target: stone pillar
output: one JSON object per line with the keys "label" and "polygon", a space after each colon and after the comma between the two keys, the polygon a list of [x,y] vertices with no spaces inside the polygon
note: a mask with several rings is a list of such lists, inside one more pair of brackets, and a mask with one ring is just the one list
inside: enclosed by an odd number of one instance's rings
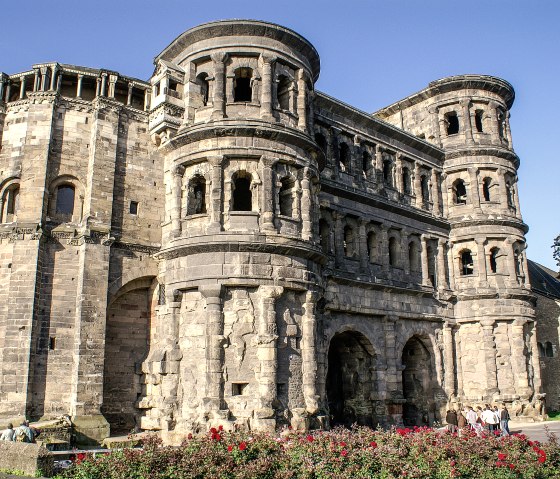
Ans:
{"label": "stone pillar", "polygon": [[4,101],[5,86],[6,86],[9,81],[8,76],[0,71],[0,103]]}
{"label": "stone pillar", "polygon": [[528,321],[524,318],[516,318],[511,325],[511,335],[510,339],[511,353],[510,360],[514,382],[515,393],[519,395],[523,399],[528,400],[533,392],[529,386],[527,365],[525,351],[525,326]]}
{"label": "stone pillar", "polygon": [[101,92],[101,78],[97,77],[96,80],[96,91],[95,96],[98,97],[100,96]]}
{"label": "stone pillar", "polygon": [[496,349],[494,334],[494,329],[495,321],[491,319],[482,319],[480,323],[482,330],[482,338],[483,342],[482,347],[484,351],[485,361],[485,371],[480,371],[485,373],[486,377],[486,385],[485,396],[488,400],[495,394],[499,392],[497,378]]}
{"label": "stone pillar", "polygon": [[430,286],[429,273],[428,259],[427,246],[427,238],[425,235],[421,235],[421,259],[422,281],[422,286]]}
{"label": "stone pillar", "polygon": [[306,410],[311,415],[317,414],[319,407],[318,401],[319,397],[317,391],[317,349],[316,345],[317,337],[317,324],[315,311],[315,307],[318,297],[316,292],[307,291],[304,306],[304,314],[302,318],[302,343],[301,348],[302,360],[303,392]]}
{"label": "stone pillar", "polygon": [[485,238],[474,238],[477,245],[477,260],[478,278],[478,282],[479,286],[487,286],[487,262],[485,248]]}
{"label": "stone pillar", "polygon": [[56,83],[57,71],[58,70],[56,65],[51,67],[51,74],[49,90],[53,91],[55,88]]}
{"label": "stone pillar", "polygon": [[420,166],[418,162],[414,162],[414,184],[415,206],[418,208],[423,208],[423,203],[422,192],[421,181]]}
{"label": "stone pillar", "polygon": [[383,152],[382,146],[376,145],[375,152],[375,173],[374,173],[377,186],[377,192],[382,188],[383,180],[383,160],[382,156]]}
{"label": "stone pillar", "polygon": [[467,144],[474,144],[473,136],[472,125],[470,113],[470,106],[471,102],[468,98],[460,102],[460,104],[463,108],[464,127],[465,133],[465,139]]}
{"label": "stone pillar", "polygon": [[311,173],[308,166],[303,169],[303,178],[301,182],[301,188],[302,192],[301,197],[301,209],[302,231],[302,239],[309,241],[313,239],[313,213],[314,205],[311,179],[310,181]]}
{"label": "stone pillar", "polygon": [[181,211],[182,183],[184,171],[184,167],[180,166],[172,168],[171,200],[170,205],[171,210],[170,211],[172,231],[171,234],[172,237],[179,237],[181,234]]}
{"label": "stone pillar", "polygon": [[35,92],[39,90],[40,88],[40,73],[39,69],[34,69],[34,77],[33,92]]}
{"label": "stone pillar", "polygon": [[62,72],[60,72],[57,76],[56,87],[56,91],[59,92],[61,91],[62,80],[63,76]]}
{"label": "stone pillar", "polygon": [[449,288],[454,291],[455,287],[455,275],[458,274],[456,266],[456,262],[453,253],[454,253],[453,248],[454,243],[449,240],[447,254],[447,259],[449,270]]}
{"label": "stone pillar", "polygon": [[26,76],[22,76],[21,79],[20,90],[19,95],[19,99],[23,99],[25,95],[25,88],[26,80]]}
{"label": "stone pillar", "polygon": [[367,221],[360,218],[358,221],[358,247],[360,266],[360,271],[366,273],[369,271],[369,259],[367,242],[366,225]]}
{"label": "stone pillar", "polygon": [[80,99],[81,99],[82,95],[82,87],[84,74],[78,74],[77,79],[77,86],[76,97]]}
{"label": "stone pillar", "polygon": [[307,129],[307,85],[305,79],[305,72],[303,69],[299,69],[297,73],[297,104],[298,124],[298,128],[306,133]]}
{"label": "stone pillar", "polygon": [[41,74],[40,91],[46,91],[47,89],[47,77],[49,69],[48,67],[42,67],[40,68]]}
{"label": "stone pillar", "polygon": [[404,193],[403,187],[402,174],[402,153],[398,152],[396,154],[396,165],[395,172],[394,185],[398,192],[402,194]]}
{"label": "stone pillar", "polygon": [[521,219],[521,211],[520,207],[518,191],[517,184],[517,179],[516,177],[516,182],[511,185],[515,208],[516,208],[516,216]]}
{"label": "stone pillar", "polygon": [[152,89],[148,88],[145,90],[144,97],[144,110],[147,111],[148,111],[150,107],[151,90]]}
{"label": "stone pillar", "polygon": [[101,75],[101,81],[100,96],[106,96],[106,92],[107,78],[108,74],[104,72]]}
{"label": "stone pillar", "polygon": [[531,363],[533,371],[533,384],[535,393],[541,393],[542,391],[540,364],[539,353],[536,332],[536,323],[533,321],[530,333],[531,335],[530,339],[531,353]]}
{"label": "stone pillar", "polygon": [[115,88],[118,77],[118,76],[114,74],[110,74],[109,77],[108,95],[106,95],[110,98],[114,98],[115,92]]}
{"label": "stone pillar", "polygon": [[261,57],[263,64],[262,82],[261,103],[261,110],[260,114],[261,118],[270,121],[273,119],[272,111],[272,107],[273,97],[272,99],[273,87],[272,83],[273,81],[272,74],[273,64],[276,60],[276,57],[270,55],[262,54]]}
{"label": "stone pillar", "polygon": [[208,161],[212,168],[211,173],[210,209],[210,223],[207,229],[207,234],[218,233],[222,230],[222,214],[223,202],[222,198],[223,192],[222,182],[223,172],[222,168],[223,156],[213,156],[208,158]]}
{"label": "stone pillar", "polygon": [[432,193],[433,210],[432,211],[434,215],[439,216],[441,215],[440,194],[440,185],[438,179],[438,175],[435,169],[432,169],[431,179]]}
{"label": "stone pillar", "polygon": [[[433,135],[435,142],[435,144],[441,147],[443,146],[441,142],[439,122],[438,118],[439,114],[439,109],[436,107],[430,107],[428,111],[430,115],[431,121],[431,127],[433,131]],[[426,139],[429,141],[429,138]]]}
{"label": "stone pillar", "polygon": [[224,408],[224,378],[223,374],[224,354],[223,347],[225,339],[223,334],[224,330],[223,312],[221,294],[222,296],[222,285],[207,285],[199,287],[199,291],[206,299],[206,329],[205,333],[206,337],[206,373],[205,410],[215,413]]}
{"label": "stone pillar", "polygon": [[334,230],[335,238],[335,262],[337,267],[342,267],[344,264],[344,234],[342,222],[344,215],[337,211],[333,211],[333,217],[335,221],[335,232]]}
{"label": "stone pillar", "polygon": [[405,227],[401,231],[401,244],[400,248],[401,252],[401,265],[404,271],[405,276],[410,274],[410,264],[409,260],[408,247],[409,232]]}
{"label": "stone pillar", "polygon": [[275,303],[277,299],[283,292],[283,288],[278,286],[259,286],[258,291],[260,298],[260,312],[258,320],[257,357],[259,363],[257,373],[259,406],[255,413],[255,429],[262,431],[274,432],[276,423],[273,405],[276,399],[277,379],[277,329]]}
{"label": "stone pillar", "polygon": [[127,105],[128,106],[130,106],[132,102],[133,83],[129,81],[128,86]]}
{"label": "stone pillar", "polygon": [[446,241],[440,238],[438,241],[437,270],[438,268],[438,289],[448,289],[449,285],[447,280],[446,269],[445,262],[446,264],[446,253],[445,249],[446,245]]}
{"label": "stone pillar", "polygon": [[389,267],[389,254],[388,249],[389,251],[388,234],[388,227],[385,225],[381,225],[380,232],[380,249],[379,254],[383,271],[388,273]]}
{"label": "stone pillar", "polygon": [[509,148],[513,150],[513,146],[511,133],[510,122],[510,115],[511,117],[510,111],[507,111],[506,113],[505,126],[505,130],[507,138]]}
{"label": "stone pillar", "polygon": [[225,63],[227,55],[221,52],[212,54],[211,58],[213,62],[214,70],[214,77],[215,77],[212,102],[213,102],[213,110],[211,118],[215,120],[222,119],[225,117]]}
{"label": "stone pillar", "polygon": [[446,321],[443,326],[444,362],[445,360],[444,369],[444,379],[445,391],[448,397],[448,401],[456,395],[455,370],[455,364],[453,348],[453,334],[452,325]]}
{"label": "stone pillar", "polygon": [[470,178],[470,193],[472,205],[474,209],[480,210],[480,196],[478,178],[478,172],[477,168],[473,167],[469,167],[468,170]]}
{"label": "stone pillar", "polygon": [[260,159],[263,185],[262,192],[262,226],[263,230],[271,232],[276,230],[274,225],[275,207],[275,197],[278,192],[274,180],[274,173],[273,168],[278,159],[276,158],[268,157],[263,155]]}
{"label": "stone pillar", "polygon": [[396,324],[399,317],[392,315],[388,315],[383,318],[383,329],[385,344],[385,351],[386,371],[385,375],[386,381],[385,401],[389,410],[388,419],[389,424],[398,426],[402,424],[402,403],[404,403],[402,383],[402,371],[401,367],[402,361],[402,357],[397,357],[398,352],[396,345]]}

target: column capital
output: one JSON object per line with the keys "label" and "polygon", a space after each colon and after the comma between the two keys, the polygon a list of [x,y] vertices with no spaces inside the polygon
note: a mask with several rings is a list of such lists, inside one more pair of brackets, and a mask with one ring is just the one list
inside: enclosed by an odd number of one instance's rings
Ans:
{"label": "column capital", "polygon": [[210,55],[210,56],[213,62],[218,63],[224,63],[226,60],[228,55],[224,52],[216,52]]}
{"label": "column capital", "polygon": [[182,165],[178,165],[180,166],[175,166],[172,171],[173,176],[178,176],[182,177],[183,176],[185,172],[185,167]]}
{"label": "column capital", "polygon": [[207,161],[211,166],[216,167],[221,166],[224,159],[224,156],[222,155],[214,155],[216,156],[211,156],[207,157]]}
{"label": "column capital", "polygon": [[513,322],[513,326],[518,326],[522,327],[529,322],[529,320],[525,318],[516,318]]}
{"label": "column capital", "polygon": [[264,53],[262,54],[261,55],[261,60],[266,64],[271,64],[277,60],[277,57],[273,55],[265,53]]}
{"label": "column capital", "polygon": [[214,298],[220,298],[222,293],[223,287],[221,284],[217,284],[213,285],[203,285],[198,288],[199,293],[207,299]]}
{"label": "column capital", "polygon": [[494,327],[496,322],[494,319],[487,318],[480,320],[480,323],[483,329],[490,329]]}
{"label": "column capital", "polygon": [[458,103],[463,107],[467,107],[471,105],[471,99],[463,99]]}
{"label": "column capital", "polygon": [[486,242],[486,238],[482,237],[475,237],[474,239],[475,243],[479,246],[484,246]]}
{"label": "column capital", "polygon": [[266,167],[273,168],[275,164],[279,161],[279,158],[265,155],[260,156],[260,161],[263,167]]}
{"label": "column capital", "polygon": [[275,299],[279,297],[280,297],[284,290],[284,287],[280,286],[270,285],[262,285],[258,287],[259,294],[260,293],[262,293],[264,297],[261,299]]}

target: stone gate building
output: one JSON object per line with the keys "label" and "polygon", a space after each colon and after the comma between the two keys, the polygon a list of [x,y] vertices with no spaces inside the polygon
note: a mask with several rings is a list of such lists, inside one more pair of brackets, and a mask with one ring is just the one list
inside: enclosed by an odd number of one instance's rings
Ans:
{"label": "stone gate building", "polygon": [[524,233],[517,192],[518,157],[513,150],[508,118],[515,94],[508,82],[491,76],[465,75],[446,78],[372,115],[315,90],[320,65],[318,53],[305,38],[286,28],[265,22],[234,20],[205,24],[183,33],[155,58],[155,71],[149,83],[110,71],[55,63],[35,64],[30,71],[0,76],[0,418],[71,416],[83,438],[97,439],[134,428],[160,431],[170,440],[217,425],[269,430],[288,425],[316,428],[339,423],[383,424],[423,424],[439,418],[448,405],[505,401],[515,416],[540,416],[543,404],[533,298],[528,279]]}

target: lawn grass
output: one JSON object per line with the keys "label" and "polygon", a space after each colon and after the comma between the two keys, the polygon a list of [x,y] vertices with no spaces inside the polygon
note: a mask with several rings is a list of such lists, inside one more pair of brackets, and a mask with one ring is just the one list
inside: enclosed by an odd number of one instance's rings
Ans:
{"label": "lawn grass", "polygon": [[560,411],[551,411],[547,413],[548,415],[548,420],[551,421],[560,421]]}

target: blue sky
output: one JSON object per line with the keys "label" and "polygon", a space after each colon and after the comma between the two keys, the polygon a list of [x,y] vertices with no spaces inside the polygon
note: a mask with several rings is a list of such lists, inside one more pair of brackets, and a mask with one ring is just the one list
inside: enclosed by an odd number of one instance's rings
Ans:
{"label": "blue sky", "polygon": [[29,69],[33,63],[52,61],[113,69],[127,75],[148,79],[153,69],[152,59],[180,33],[203,22],[229,18],[251,18],[275,22],[294,29],[313,43],[321,56],[321,75],[316,88],[358,108],[372,112],[425,87],[432,80],[455,74],[476,73],[495,75],[508,80],[516,88],[516,100],[511,113],[512,132],[515,150],[520,157],[520,197],[523,216],[530,229],[527,236],[529,258],[557,270],[550,246],[555,236],[560,234],[559,192],[556,142],[560,139],[560,123],[554,115],[560,114],[560,101],[557,91],[560,86],[560,1],[471,0],[467,2],[435,0],[258,1],[238,0],[200,2],[171,0],[159,1],[101,1],[83,2],[66,0],[42,1],[33,0],[28,2],[2,2],[0,9],[2,24],[0,39],[0,72],[13,73]]}

